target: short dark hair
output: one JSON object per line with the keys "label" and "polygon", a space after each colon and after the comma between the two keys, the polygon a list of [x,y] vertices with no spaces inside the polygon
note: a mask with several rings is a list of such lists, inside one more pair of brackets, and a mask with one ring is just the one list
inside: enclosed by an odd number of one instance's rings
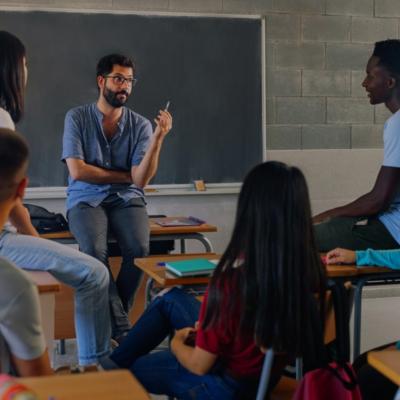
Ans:
{"label": "short dark hair", "polygon": [[24,107],[25,81],[23,59],[25,57],[26,53],[25,47],[19,39],[11,33],[4,31],[0,31],[0,106],[9,112],[14,122],[18,122],[23,115]]}
{"label": "short dark hair", "polygon": [[28,146],[26,140],[17,132],[4,128],[0,128],[0,201],[7,199],[10,195],[15,184],[20,183],[15,181],[21,170],[26,168],[29,154]]}
{"label": "short dark hair", "polygon": [[124,67],[128,67],[132,68],[132,69],[135,74],[135,66],[134,61],[130,58],[124,55],[120,54],[112,54],[104,56],[100,59],[97,65],[97,72],[96,76],[101,76],[108,75],[112,70],[114,65],[118,65]]}
{"label": "short dark hair", "polygon": [[394,39],[386,39],[388,40],[380,41],[376,42],[372,56],[379,58],[379,65],[383,66],[391,73],[395,75],[400,76],[400,40]]}

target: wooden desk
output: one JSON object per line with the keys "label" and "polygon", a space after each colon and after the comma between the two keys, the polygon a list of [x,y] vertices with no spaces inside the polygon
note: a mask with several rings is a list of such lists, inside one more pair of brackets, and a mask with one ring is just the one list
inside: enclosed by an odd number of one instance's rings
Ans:
{"label": "wooden desk", "polygon": [[167,255],[163,255],[151,256],[144,258],[135,259],[135,265],[141,269],[148,277],[146,285],[145,296],[147,305],[151,300],[151,290],[154,284],[160,287],[170,287],[178,285],[191,285],[202,284],[207,285],[210,278],[209,276],[202,276],[178,277],[168,272],[164,266],[157,265],[166,261],[186,260],[196,258],[217,259],[221,256],[214,253],[199,253],[201,254]]}
{"label": "wooden desk", "polygon": [[[400,271],[395,271],[388,268],[372,266],[370,267],[358,267],[355,265],[328,265],[326,268],[328,278],[335,279],[348,279],[355,285],[354,306],[353,356],[353,360],[360,354],[361,328],[362,294],[363,287],[367,285],[385,282],[396,282],[400,283]],[[165,271],[165,267],[161,267],[156,264],[169,260],[180,260],[203,257],[210,259],[220,258],[220,255],[212,254],[198,254],[196,255],[180,255],[172,256],[168,255],[164,256],[149,257],[135,260],[136,265],[143,270],[145,274],[149,276],[146,292],[147,301],[149,302],[151,286],[155,283],[162,287],[168,287],[178,285],[208,284],[209,276],[195,277],[177,277]]]}
{"label": "wooden desk", "polygon": [[327,271],[333,271],[337,272],[337,276],[328,274],[329,277],[342,277],[340,270],[342,270],[343,274],[348,274],[347,276],[355,286],[354,301],[354,319],[353,342],[353,361],[357,358],[360,353],[361,331],[362,296],[362,291],[365,285],[380,285],[390,283],[400,283],[400,271],[384,267],[370,266],[358,267],[355,265],[331,265],[327,267]]}
{"label": "wooden desk", "polygon": [[[135,264],[147,275],[155,281],[159,286],[166,287],[181,285],[208,284],[210,277],[208,276],[195,276],[179,277],[166,271],[166,267],[157,264],[169,261],[186,260],[196,258],[219,259],[222,255],[213,253],[198,253],[200,254],[168,255],[163,255],[151,256],[143,258],[139,258],[135,260]],[[353,277],[359,275],[359,268],[353,266],[329,265],[327,268],[327,275],[329,278],[346,277]]]}
{"label": "wooden desk", "polygon": [[20,378],[17,380],[30,388],[39,396],[40,400],[47,400],[51,398],[55,400],[132,400],[150,400],[150,396],[128,370],[116,370],[115,371],[62,375],[48,377]]}
{"label": "wooden desk", "polygon": [[[206,252],[211,252],[213,251],[211,243],[205,235],[204,237],[204,233],[217,231],[217,227],[206,223],[196,226],[163,227],[157,224],[150,218],[149,220],[150,234],[150,241],[180,240],[181,249],[181,253],[185,253],[186,250],[185,245],[185,241],[191,239],[200,241],[204,245]],[[40,237],[66,244],[76,244],[76,240],[70,231],[62,231],[62,232],[42,234]],[[180,218],[178,217],[166,217],[162,219],[167,220]],[[115,241],[112,237],[109,242]],[[158,220],[162,218],[157,218]]]}
{"label": "wooden desk", "polygon": [[60,291],[61,287],[60,283],[49,273],[44,271],[32,271],[24,270],[37,286],[39,292],[40,308],[41,306],[42,325],[50,360],[52,361],[55,333],[55,294]]}
{"label": "wooden desk", "polygon": [[389,379],[397,385],[400,386],[400,351],[396,349],[391,350],[373,351],[368,353],[368,363],[381,373],[383,375]]}

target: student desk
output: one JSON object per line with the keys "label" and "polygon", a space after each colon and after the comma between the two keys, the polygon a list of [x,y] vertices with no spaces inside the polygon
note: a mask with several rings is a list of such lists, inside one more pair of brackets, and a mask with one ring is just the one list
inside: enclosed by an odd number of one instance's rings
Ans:
{"label": "student desk", "polygon": [[354,337],[353,346],[353,360],[357,358],[360,353],[361,323],[362,301],[362,291],[364,286],[394,284],[400,284],[400,272],[389,268],[372,266],[357,267],[356,265],[331,265],[327,267],[328,273],[328,277],[333,277],[328,271],[336,271],[340,276],[340,269],[344,273],[348,273],[349,280],[355,285],[354,302],[354,324],[353,339]]}
{"label": "student desk", "polygon": [[[150,241],[180,240],[181,253],[185,253],[186,251],[185,241],[191,239],[200,241],[204,246],[206,252],[211,252],[213,251],[211,243],[204,233],[217,231],[217,227],[206,223],[195,226],[182,226],[164,227],[157,224],[149,217],[150,235]],[[60,232],[42,234],[40,237],[66,244],[77,244],[76,240],[70,231],[64,231]],[[157,218],[157,220],[163,219],[168,220],[176,219],[181,217],[166,217],[164,218]],[[109,241],[115,241],[112,237]]]}
{"label": "student desk", "polygon": [[[394,383],[398,386],[400,386],[400,351],[396,349],[391,350],[373,351],[368,353],[368,363],[383,375]],[[400,400],[400,389],[396,392],[395,400]]]}
{"label": "student desk", "polygon": [[[336,280],[349,280],[355,285],[354,302],[354,320],[353,343],[353,360],[359,355],[360,351],[361,327],[362,293],[364,286],[371,285],[394,283],[400,283],[400,271],[395,271],[391,269],[382,267],[358,267],[355,265],[328,265],[326,268],[328,278]],[[149,301],[151,288],[154,283],[161,287],[169,287],[179,285],[207,284],[209,280],[209,276],[193,277],[177,277],[165,270],[165,267],[157,265],[161,262],[203,257],[210,259],[218,259],[221,255],[211,254],[199,254],[195,255],[172,255],[149,257],[135,260],[136,265],[143,270],[149,278],[146,288],[146,297]]]}
{"label": "student desk", "polygon": [[25,271],[38,288],[42,320],[42,325],[50,358],[51,361],[55,335],[55,296],[57,292],[59,292],[61,287],[59,282],[49,273],[44,271],[31,271],[25,270]]}
{"label": "student desk", "polygon": [[207,285],[209,281],[209,276],[198,276],[178,277],[167,271],[165,267],[157,264],[167,261],[186,260],[196,258],[217,259],[221,256],[214,253],[200,253],[202,254],[174,255],[163,255],[151,256],[144,258],[135,259],[135,265],[141,269],[148,277],[146,285],[146,303],[151,302],[151,290],[154,285],[164,288],[180,285],[195,285],[200,284]]}
{"label": "student desk", "polygon": [[80,374],[60,375],[43,377],[21,378],[16,380],[32,389],[39,397],[42,400],[54,399],[55,400],[122,400],[150,400],[150,396],[128,370],[116,370],[105,372],[97,372]]}

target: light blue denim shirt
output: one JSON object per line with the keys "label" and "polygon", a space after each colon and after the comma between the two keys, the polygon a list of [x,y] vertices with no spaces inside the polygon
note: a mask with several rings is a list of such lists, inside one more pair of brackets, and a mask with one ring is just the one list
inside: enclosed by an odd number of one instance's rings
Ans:
{"label": "light blue denim shirt", "polygon": [[[88,164],[111,170],[128,171],[135,165],[139,165],[148,148],[152,132],[152,126],[148,120],[124,106],[121,118],[118,124],[118,129],[114,137],[109,142],[104,134],[102,126],[103,115],[97,107],[95,103],[71,109],[66,115],[64,127],[62,160],[69,158],[79,159],[83,160]],[[109,195],[116,193],[125,200],[137,197],[144,197],[143,190],[133,184],[124,184],[120,183],[110,184],[95,184],[72,179],[69,175],[69,182],[66,205],[67,211],[82,201],[96,207]]]}

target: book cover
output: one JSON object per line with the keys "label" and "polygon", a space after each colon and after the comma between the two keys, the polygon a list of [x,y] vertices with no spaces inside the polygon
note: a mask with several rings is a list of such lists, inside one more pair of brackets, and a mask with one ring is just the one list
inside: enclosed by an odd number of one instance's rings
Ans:
{"label": "book cover", "polygon": [[170,261],[165,264],[166,269],[174,274],[178,276],[185,276],[206,275],[211,274],[214,270],[219,260],[210,260],[202,258],[195,259],[176,261]]}

